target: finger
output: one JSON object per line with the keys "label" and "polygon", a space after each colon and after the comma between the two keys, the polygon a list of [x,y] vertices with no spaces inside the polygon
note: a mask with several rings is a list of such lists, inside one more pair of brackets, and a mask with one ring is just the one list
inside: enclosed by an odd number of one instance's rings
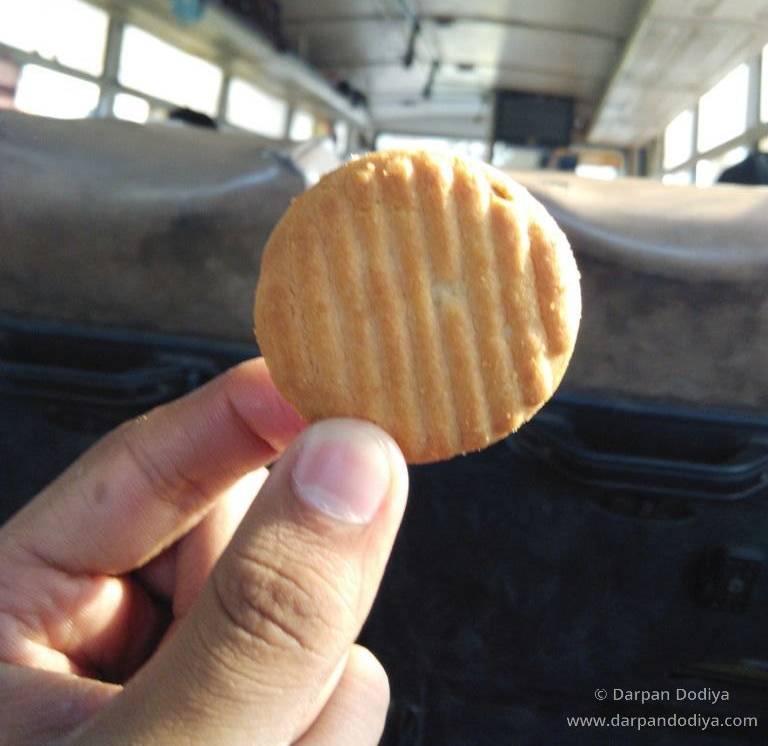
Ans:
{"label": "finger", "polygon": [[121,687],[71,675],[28,669],[0,663],[0,742],[17,746],[35,746],[56,741],[94,714],[121,691]]}
{"label": "finger", "polygon": [[201,520],[220,494],[242,476],[272,461],[303,427],[300,418],[276,391],[262,359],[245,362],[189,395],[162,407],[115,430],[86,453],[4,528],[0,537],[22,547],[28,553],[69,573],[125,573],[147,563]]}
{"label": "finger", "polygon": [[[247,474],[226,491],[200,523],[170,549],[136,574],[141,583],[137,587],[124,579],[104,578],[104,583],[122,585],[120,594],[103,592],[104,602],[97,604],[95,590],[87,606],[78,616],[80,624],[73,624],[72,614],[64,615],[60,622],[50,622],[45,626],[50,635],[58,626],[64,627],[67,634],[58,634],[51,639],[70,660],[87,662],[92,670],[112,681],[124,681],[138,669],[176,621],[184,616],[207,579],[213,567],[225,549],[268,474],[265,468]],[[154,596],[154,601],[146,595],[147,590]],[[166,603],[157,603],[158,597]]]}
{"label": "finger", "polygon": [[18,634],[10,641],[0,628],[0,659],[32,667],[98,676],[113,681],[124,681],[138,669],[168,630],[169,621],[184,616],[269,473],[262,468],[244,476],[225,492],[201,523],[172,547],[136,573],[137,584],[126,578],[87,578],[64,576],[51,568],[31,567],[11,561],[18,587],[12,608],[15,617],[38,618],[48,599],[56,599],[57,613],[45,613],[45,622],[36,636],[29,623],[25,624],[26,640],[21,645]]}
{"label": "finger", "polygon": [[189,744],[289,744],[306,731],[325,704],[343,670],[344,659],[368,613],[401,519],[407,490],[407,472],[401,452],[384,432],[370,424],[347,419],[321,422],[305,433],[276,465],[261,492],[178,632],[93,723],[92,740],[107,743],[123,728],[131,728],[137,744],[183,741]]}
{"label": "finger", "polygon": [[5,587],[0,613],[0,661],[58,672],[69,672],[118,680],[145,659],[167,625],[167,614],[149,598],[142,588],[125,577],[97,576],[71,576],[37,563],[25,562],[16,557],[0,554],[0,587]]}
{"label": "finger", "polygon": [[154,595],[172,604],[174,617],[178,618],[184,615],[206,580],[216,562],[225,549],[268,475],[268,471],[264,468],[248,473],[225,491],[202,521],[174,545],[136,572],[136,577]]}
{"label": "finger", "polygon": [[263,468],[248,474],[229,489],[224,497],[206,517],[203,525],[197,527],[188,538],[184,538],[180,543],[177,558],[176,586],[173,599],[174,619],[180,619],[185,615],[207,581],[213,568],[225,550],[270,473]]}
{"label": "finger", "polygon": [[384,730],[390,695],[388,677],[382,666],[372,653],[365,648],[355,645],[351,649],[345,670],[336,688],[322,711],[306,733],[296,742],[294,746],[377,746]]}

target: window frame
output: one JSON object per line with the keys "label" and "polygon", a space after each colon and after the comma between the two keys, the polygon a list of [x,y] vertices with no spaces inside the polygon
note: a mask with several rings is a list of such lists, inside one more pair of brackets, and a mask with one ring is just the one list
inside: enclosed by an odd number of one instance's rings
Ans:
{"label": "window frame", "polygon": [[[721,76],[695,99],[689,102],[689,107],[694,111],[693,132],[693,147],[691,155],[686,161],[668,167],[665,162],[664,137],[667,128],[674,118],[667,123],[657,139],[658,147],[655,175],[660,179],[664,177],[685,171],[691,173],[691,184],[696,185],[696,170],[703,168],[699,164],[704,161],[717,161],[735,148],[746,147],[749,151],[759,148],[760,141],[768,136],[768,121],[762,121],[761,112],[768,112],[768,85],[765,86],[765,96],[763,96],[762,73],[768,69],[768,44],[754,56],[733,66],[725,75]],[[700,99],[712,90],[716,85],[740,66],[745,63],[748,68],[747,95],[745,106],[746,127],[743,132],[725,141],[707,149],[700,149],[698,132],[700,111],[699,106]]]}
{"label": "window frame", "polygon": [[[87,0],[73,0],[72,5],[81,5],[86,13],[95,12],[94,18],[100,15],[99,24],[104,23],[103,35],[99,41],[104,45],[97,51],[100,57],[96,63],[99,68],[91,70],[86,67],[79,67],[60,61],[65,50],[59,49],[50,56],[33,49],[29,51],[0,40],[0,51],[12,58],[17,54],[26,57],[18,64],[33,64],[66,74],[76,74],[88,82],[97,82],[103,77],[106,57],[106,49],[109,42],[109,28],[111,17],[107,8]],[[64,8],[65,13],[70,9]]]}
{"label": "window frame", "polygon": [[[298,108],[304,110],[316,121],[326,116],[325,109],[318,110],[315,103],[308,99],[283,96],[264,88],[258,76],[244,74],[250,65],[240,58],[234,59],[226,66],[221,65],[214,54],[204,54],[188,50],[176,40],[154,28],[150,29],[137,20],[124,21],[109,10],[111,6],[98,2],[83,1],[108,14],[107,37],[102,70],[98,75],[65,65],[54,59],[48,59],[35,52],[29,52],[0,42],[0,54],[20,68],[30,63],[98,85],[100,90],[98,105],[94,115],[99,118],[116,119],[113,112],[115,96],[122,93],[145,99],[153,110],[177,108],[176,103],[123,84],[118,79],[119,66],[124,27],[130,24],[185,52],[201,58],[222,70],[221,88],[214,118],[218,123],[233,131],[239,131],[276,142],[283,142],[287,137],[275,138],[260,134],[230,122],[227,116],[227,104],[230,82],[236,77],[284,102],[288,112],[286,119],[289,124],[292,110]],[[344,150],[348,153],[358,127],[344,112],[333,109],[334,113],[327,116],[344,120],[349,126],[349,143]]]}

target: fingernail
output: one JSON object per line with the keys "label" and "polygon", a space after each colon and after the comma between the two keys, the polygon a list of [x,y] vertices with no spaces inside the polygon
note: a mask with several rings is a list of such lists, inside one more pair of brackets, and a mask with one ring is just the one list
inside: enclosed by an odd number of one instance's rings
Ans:
{"label": "fingernail", "polygon": [[372,520],[390,488],[391,469],[387,446],[376,427],[368,423],[351,420],[331,420],[314,425],[307,433],[291,474],[296,494],[306,505],[338,521],[355,524],[367,524]]}

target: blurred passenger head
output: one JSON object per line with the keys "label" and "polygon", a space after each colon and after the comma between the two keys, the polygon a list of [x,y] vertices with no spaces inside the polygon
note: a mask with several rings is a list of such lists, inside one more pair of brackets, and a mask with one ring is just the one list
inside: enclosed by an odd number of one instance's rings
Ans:
{"label": "blurred passenger head", "polygon": [[168,121],[176,121],[193,126],[217,130],[218,126],[215,120],[206,114],[184,107],[180,107],[171,110],[168,115]]}

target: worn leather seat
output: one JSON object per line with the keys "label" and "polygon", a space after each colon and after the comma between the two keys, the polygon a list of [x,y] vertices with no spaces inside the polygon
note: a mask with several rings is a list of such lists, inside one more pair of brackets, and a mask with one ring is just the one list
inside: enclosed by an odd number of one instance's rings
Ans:
{"label": "worn leather seat", "polygon": [[0,111],[0,311],[38,317],[245,340],[252,339],[251,308],[261,249],[290,200],[304,188],[303,176],[288,158],[265,148],[257,138],[174,125],[141,126],[112,120],[59,121]]}
{"label": "worn leather seat", "polygon": [[[261,251],[269,233],[305,180],[293,164],[254,137],[166,126],[145,127],[114,121],[61,122],[0,112],[0,311],[35,317],[168,331],[226,339],[251,340],[251,304]],[[643,180],[592,181],[565,173],[514,173],[551,210],[573,243],[582,275],[584,315],[574,358],[563,385],[568,388],[701,403],[768,408],[768,188],[723,186],[706,189],[673,187]]]}
{"label": "worn leather seat", "polygon": [[547,206],[577,248],[592,255],[656,273],[687,278],[749,280],[768,269],[768,188],[721,185],[710,188],[662,185],[658,181],[646,179],[620,179],[612,182],[583,178],[570,174],[554,172],[519,172],[513,175]]}
{"label": "worn leather seat", "polygon": [[603,182],[555,172],[519,173],[513,175],[547,206],[572,241],[582,275],[583,319],[575,354],[564,383],[566,387],[713,405],[768,408],[768,188],[723,185],[707,188],[665,186],[656,181],[631,179]]}

